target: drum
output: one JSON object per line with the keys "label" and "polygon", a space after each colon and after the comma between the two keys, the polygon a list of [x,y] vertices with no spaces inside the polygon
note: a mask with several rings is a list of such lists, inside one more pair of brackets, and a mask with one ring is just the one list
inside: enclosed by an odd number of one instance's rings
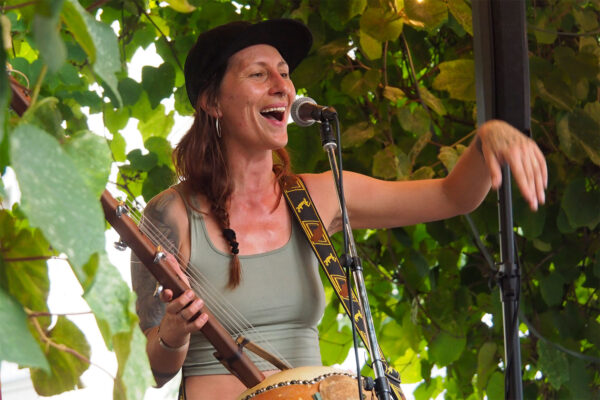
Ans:
{"label": "drum", "polygon": [[[357,379],[355,375],[330,367],[300,367],[282,371],[266,378],[259,384],[245,391],[239,396],[237,400],[355,400],[359,400]],[[376,399],[374,392],[363,390],[364,400]]]}

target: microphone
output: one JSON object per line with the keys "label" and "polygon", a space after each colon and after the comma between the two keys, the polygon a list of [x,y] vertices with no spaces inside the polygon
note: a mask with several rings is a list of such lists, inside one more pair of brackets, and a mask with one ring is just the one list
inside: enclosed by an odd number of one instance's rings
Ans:
{"label": "microphone", "polygon": [[329,120],[334,119],[337,114],[336,110],[332,107],[318,105],[311,97],[300,97],[294,101],[291,107],[291,117],[296,124],[302,127],[307,127],[311,125],[316,121]]}

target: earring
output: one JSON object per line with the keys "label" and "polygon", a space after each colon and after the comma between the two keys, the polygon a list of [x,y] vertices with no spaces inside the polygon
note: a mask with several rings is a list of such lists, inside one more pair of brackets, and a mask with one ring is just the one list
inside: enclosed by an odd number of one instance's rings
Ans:
{"label": "earring", "polygon": [[221,130],[221,126],[218,118],[216,118],[215,121],[215,126],[218,138],[221,138],[222,135]]}

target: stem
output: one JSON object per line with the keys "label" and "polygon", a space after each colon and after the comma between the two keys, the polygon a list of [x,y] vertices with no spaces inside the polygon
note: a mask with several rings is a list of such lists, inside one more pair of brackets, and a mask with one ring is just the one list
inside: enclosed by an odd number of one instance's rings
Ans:
{"label": "stem", "polygon": [[3,12],[11,10],[16,9],[22,8],[39,3],[39,0],[34,0],[30,1],[18,4],[15,5],[2,7],[2,10]]}
{"label": "stem", "polygon": [[38,317],[43,317],[64,316],[68,316],[85,315],[92,314],[92,312],[90,311],[79,312],[67,313],[58,313],[40,312],[36,312],[30,311],[28,314],[29,317],[37,318]]}
{"label": "stem", "polygon": [[33,90],[30,103],[29,108],[33,107],[36,101],[40,91],[41,87],[41,85],[46,74],[48,69],[48,65],[44,64],[39,75]]}
{"label": "stem", "polygon": [[53,256],[30,256],[32,257],[27,257],[7,258],[2,259],[6,262],[18,262],[31,261],[46,260],[56,258]]}
{"label": "stem", "polygon": [[54,342],[52,339],[47,336],[45,331],[40,325],[37,318],[31,310],[24,308],[30,318],[36,330],[40,336],[43,343],[60,351],[68,353],[72,355],[81,361],[96,367],[108,375],[112,380],[116,379],[111,373],[99,365],[92,363],[90,359],[80,353],[76,350],[69,347],[63,344]]}
{"label": "stem", "polygon": [[172,43],[159,27],[142,7],[136,2],[137,3],[135,3],[140,13],[142,13],[151,23],[160,34],[165,39],[168,46],[173,55],[175,61],[182,72],[183,72],[183,68],[179,61],[179,59],[177,53],[173,47]]}
{"label": "stem", "polygon": [[96,9],[109,2],[111,0],[97,0],[97,1],[93,3],[87,7],[86,8],[87,11],[90,12]]}

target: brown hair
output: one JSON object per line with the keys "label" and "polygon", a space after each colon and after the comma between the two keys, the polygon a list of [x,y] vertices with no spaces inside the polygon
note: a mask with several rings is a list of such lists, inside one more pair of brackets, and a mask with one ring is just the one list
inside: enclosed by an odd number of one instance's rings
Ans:
{"label": "brown hair", "polygon": [[[196,104],[195,118],[191,127],[174,149],[173,159],[177,173],[191,193],[202,193],[210,203],[210,211],[218,222],[225,238],[232,247],[232,255],[229,272],[228,287],[232,289],[238,286],[241,280],[241,271],[239,259],[237,252],[237,243],[234,236],[233,241],[226,231],[230,229],[228,202],[233,190],[233,184],[228,169],[228,159],[227,148],[221,144],[215,126],[215,118],[208,114],[200,105],[200,99],[204,94],[208,105],[216,105],[220,82],[225,74],[226,66],[221,66],[201,91]],[[279,149],[275,151],[276,158],[273,168],[278,181],[291,174],[290,161],[289,155],[285,149]]]}

